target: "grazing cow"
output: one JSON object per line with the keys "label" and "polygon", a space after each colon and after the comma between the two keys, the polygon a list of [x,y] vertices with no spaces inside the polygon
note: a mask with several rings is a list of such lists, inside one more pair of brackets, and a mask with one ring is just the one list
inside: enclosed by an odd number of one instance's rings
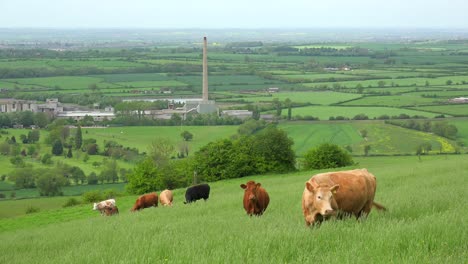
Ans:
{"label": "grazing cow", "polygon": [[387,210],[383,206],[375,202],[374,199],[376,188],[376,177],[364,169],[358,169],[354,170],[323,173],[315,175],[307,182],[303,193],[302,202],[302,207],[305,220],[307,226],[327,219],[338,214],[338,216],[349,215],[354,215],[357,219],[363,216],[367,216],[373,206],[380,210]]}
{"label": "grazing cow", "polygon": [[157,193],[148,193],[150,194],[145,194],[140,196],[136,201],[132,209],[131,210],[132,212],[138,210],[145,209],[143,208],[153,207],[151,206],[157,207],[158,205],[158,197]]}
{"label": "grazing cow", "polygon": [[116,203],[115,200],[116,199],[107,199],[109,200],[102,201],[98,203],[94,203],[93,206],[93,210],[99,210],[102,216],[103,214],[104,216],[104,212],[105,208],[110,207],[114,207]]}
{"label": "grazing cow", "polygon": [[243,201],[244,209],[246,210],[247,214],[251,216],[254,215],[261,216],[266,209],[269,203],[269,196],[265,189],[261,185],[260,183],[255,183],[255,181],[249,181],[245,184],[241,184],[240,187],[243,189],[245,189]]}
{"label": "grazing cow", "polygon": [[193,186],[192,186],[186,189],[185,197],[186,201],[185,200],[184,204],[189,203],[197,201],[195,200],[203,199],[206,201],[209,197],[210,190],[210,186],[207,184],[201,184]]}
{"label": "grazing cow", "polygon": [[105,207],[104,212],[106,216],[111,216],[115,214],[119,214],[119,211],[117,206],[113,206],[111,207]]}
{"label": "grazing cow", "polygon": [[161,205],[166,206],[172,206],[173,196],[172,191],[165,189],[167,190],[162,191],[159,196],[159,200]]}

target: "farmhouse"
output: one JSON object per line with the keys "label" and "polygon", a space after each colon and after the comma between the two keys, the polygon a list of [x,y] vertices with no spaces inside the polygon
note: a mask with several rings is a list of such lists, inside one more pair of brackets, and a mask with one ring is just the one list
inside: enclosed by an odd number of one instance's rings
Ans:
{"label": "farmhouse", "polygon": [[456,98],[454,98],[447,100],[451,103],[468,103],[468,97],[460,97]]}
{"label": "farmhouse", "polygon": [[246,110],[225,110],[221,112],[221,116],[228,116],[238,118],[243,120],[248,118],[252,117],[253,113],[252,111]]}
{"label": "farmhouse", "polygon": [[97,111],[65,111],[57,114],[57,118],[71,118],[76,121],[77,121],[81,120],[87,116],[88,116],[92,117],[94,121],[98,121],[111,120],[115,118],[115,114],[113,112]]}

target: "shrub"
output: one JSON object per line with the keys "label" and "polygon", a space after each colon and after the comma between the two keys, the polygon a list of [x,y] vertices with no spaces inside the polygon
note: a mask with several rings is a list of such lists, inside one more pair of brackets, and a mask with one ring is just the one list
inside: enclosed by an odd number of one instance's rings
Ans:
{"label": "shrub", "polygon": [[40,209],[38,207],[30,206],[26,209],[25,213],[28,214],[30,214],[35,213],[40,211]]}
{"label": "shrub", "polygon": [[310,149],[305,155],[304,168],[308,170],[311,169],[318,169],[335,168],[347,166],[354,164],[351,155],[337,145],[333,144],[324,143],[315,148]]}
{"label": "shrub", "polygon": [[103,195],[104,199],[108,199],[118,197],[122,195],[122,194],[114,189],[106,189],[108,190],[104,190]]}
{"label": "shrub", "polygon": [[97,202],[104,200],[104,197],[100,190],[91,190],[93,191],[89,191],[82,194],[82,199],[84,203],[88,203]]}
{"label": "shrub", "polygon": [[69,198],[65,204],[63,205],[64,209],[66,207],[70,207],[75,206],[80,204],[80,200],[79,202],[76,198]]}
{"label": "shrub", "polygon": [[4,193],[0,193],[0,199],[6,198],[6,195]]}

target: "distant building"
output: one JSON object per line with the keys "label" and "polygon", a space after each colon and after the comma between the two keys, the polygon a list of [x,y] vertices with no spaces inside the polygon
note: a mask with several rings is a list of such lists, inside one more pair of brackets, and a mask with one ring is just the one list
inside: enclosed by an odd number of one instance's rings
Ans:
{"label": "distant building", "polygon": [[92,117],[94,121],[98,121],[111,120],[115,118],[115,114],[112,112],[91,111],[90,111],[66,111],[57,114],[57,118],[71,118],[76,121],[79,121],[88,116]]}
{"label": "distant building", "polygon": [[276,93],[280,91],[280,89],[276,87],[271,87],[267,89],[267,92],[272,93]]}
{"label": "distant building", "polygon": [[451,103],[468,103],[468,97],[460,97],[456,98],[454,98],[447,100]]}
{"label": "distant building", "polygon": [[15,112],[28,111],[37,112],[37,103],[34,101],[25,100],[21,100],[10,98],[6,98],[8,99],[0,99],[0,112],[8,113],[11,112]]}
{"label": "distant building", "polygon": [[243,120],[249,118],[250,118],[253,116],[253,112],[248,110],[224,110],[222,111],[221,112],[221,116],[226,116],[235,117]]}

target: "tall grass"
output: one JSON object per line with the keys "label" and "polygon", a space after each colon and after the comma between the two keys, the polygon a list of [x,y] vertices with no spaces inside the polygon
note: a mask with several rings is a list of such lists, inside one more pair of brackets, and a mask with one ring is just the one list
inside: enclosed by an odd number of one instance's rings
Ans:
{"label": "tall grass", "polygon": [[[359,166],[368,168],[378,179],[376,200],[388,207],[388,213],[372,212],[366,220],[358,221],[353,219],[326,222],[317,228],[306,228],[301,211],[301,199],[304,183],[316,171],[295,173],[287,175],[265,175],[212,183],[212,194],[207,202],[200,201],[189,205],[182,204],[183,190],[175,190],[175,203],[173,208],[151,208],[135,213],[127,212],[136,197],[126,197],[117,201],[121,214],[113,217],[101,217],[89,207],[65,208],[50,215],[50,225],[43,222],[38,227],[34,220],[45,221],[43,217],[51,212],[43,212],[16,219],[17,222],[27,222],[20,228],[5,229],[0,234],[0,263],[29,263],[33,258],[35,263],[326,263],[465,263],[468,256],[468,231],[466,203],[467,198],[466,185],[468,165],[466,156],[428,156],[419,163],[416,157],[367,158],[359,159]],[[262,184],[270,194],[271,199],[270,206],[262,217],[248,217],[242,207],[242,190],[238,184],[254,179]],[[60,222],[60,214],[69,215]],[[70,214],[80,219],[70,221]],[[0,227],[6,223],[0,220]]]}

